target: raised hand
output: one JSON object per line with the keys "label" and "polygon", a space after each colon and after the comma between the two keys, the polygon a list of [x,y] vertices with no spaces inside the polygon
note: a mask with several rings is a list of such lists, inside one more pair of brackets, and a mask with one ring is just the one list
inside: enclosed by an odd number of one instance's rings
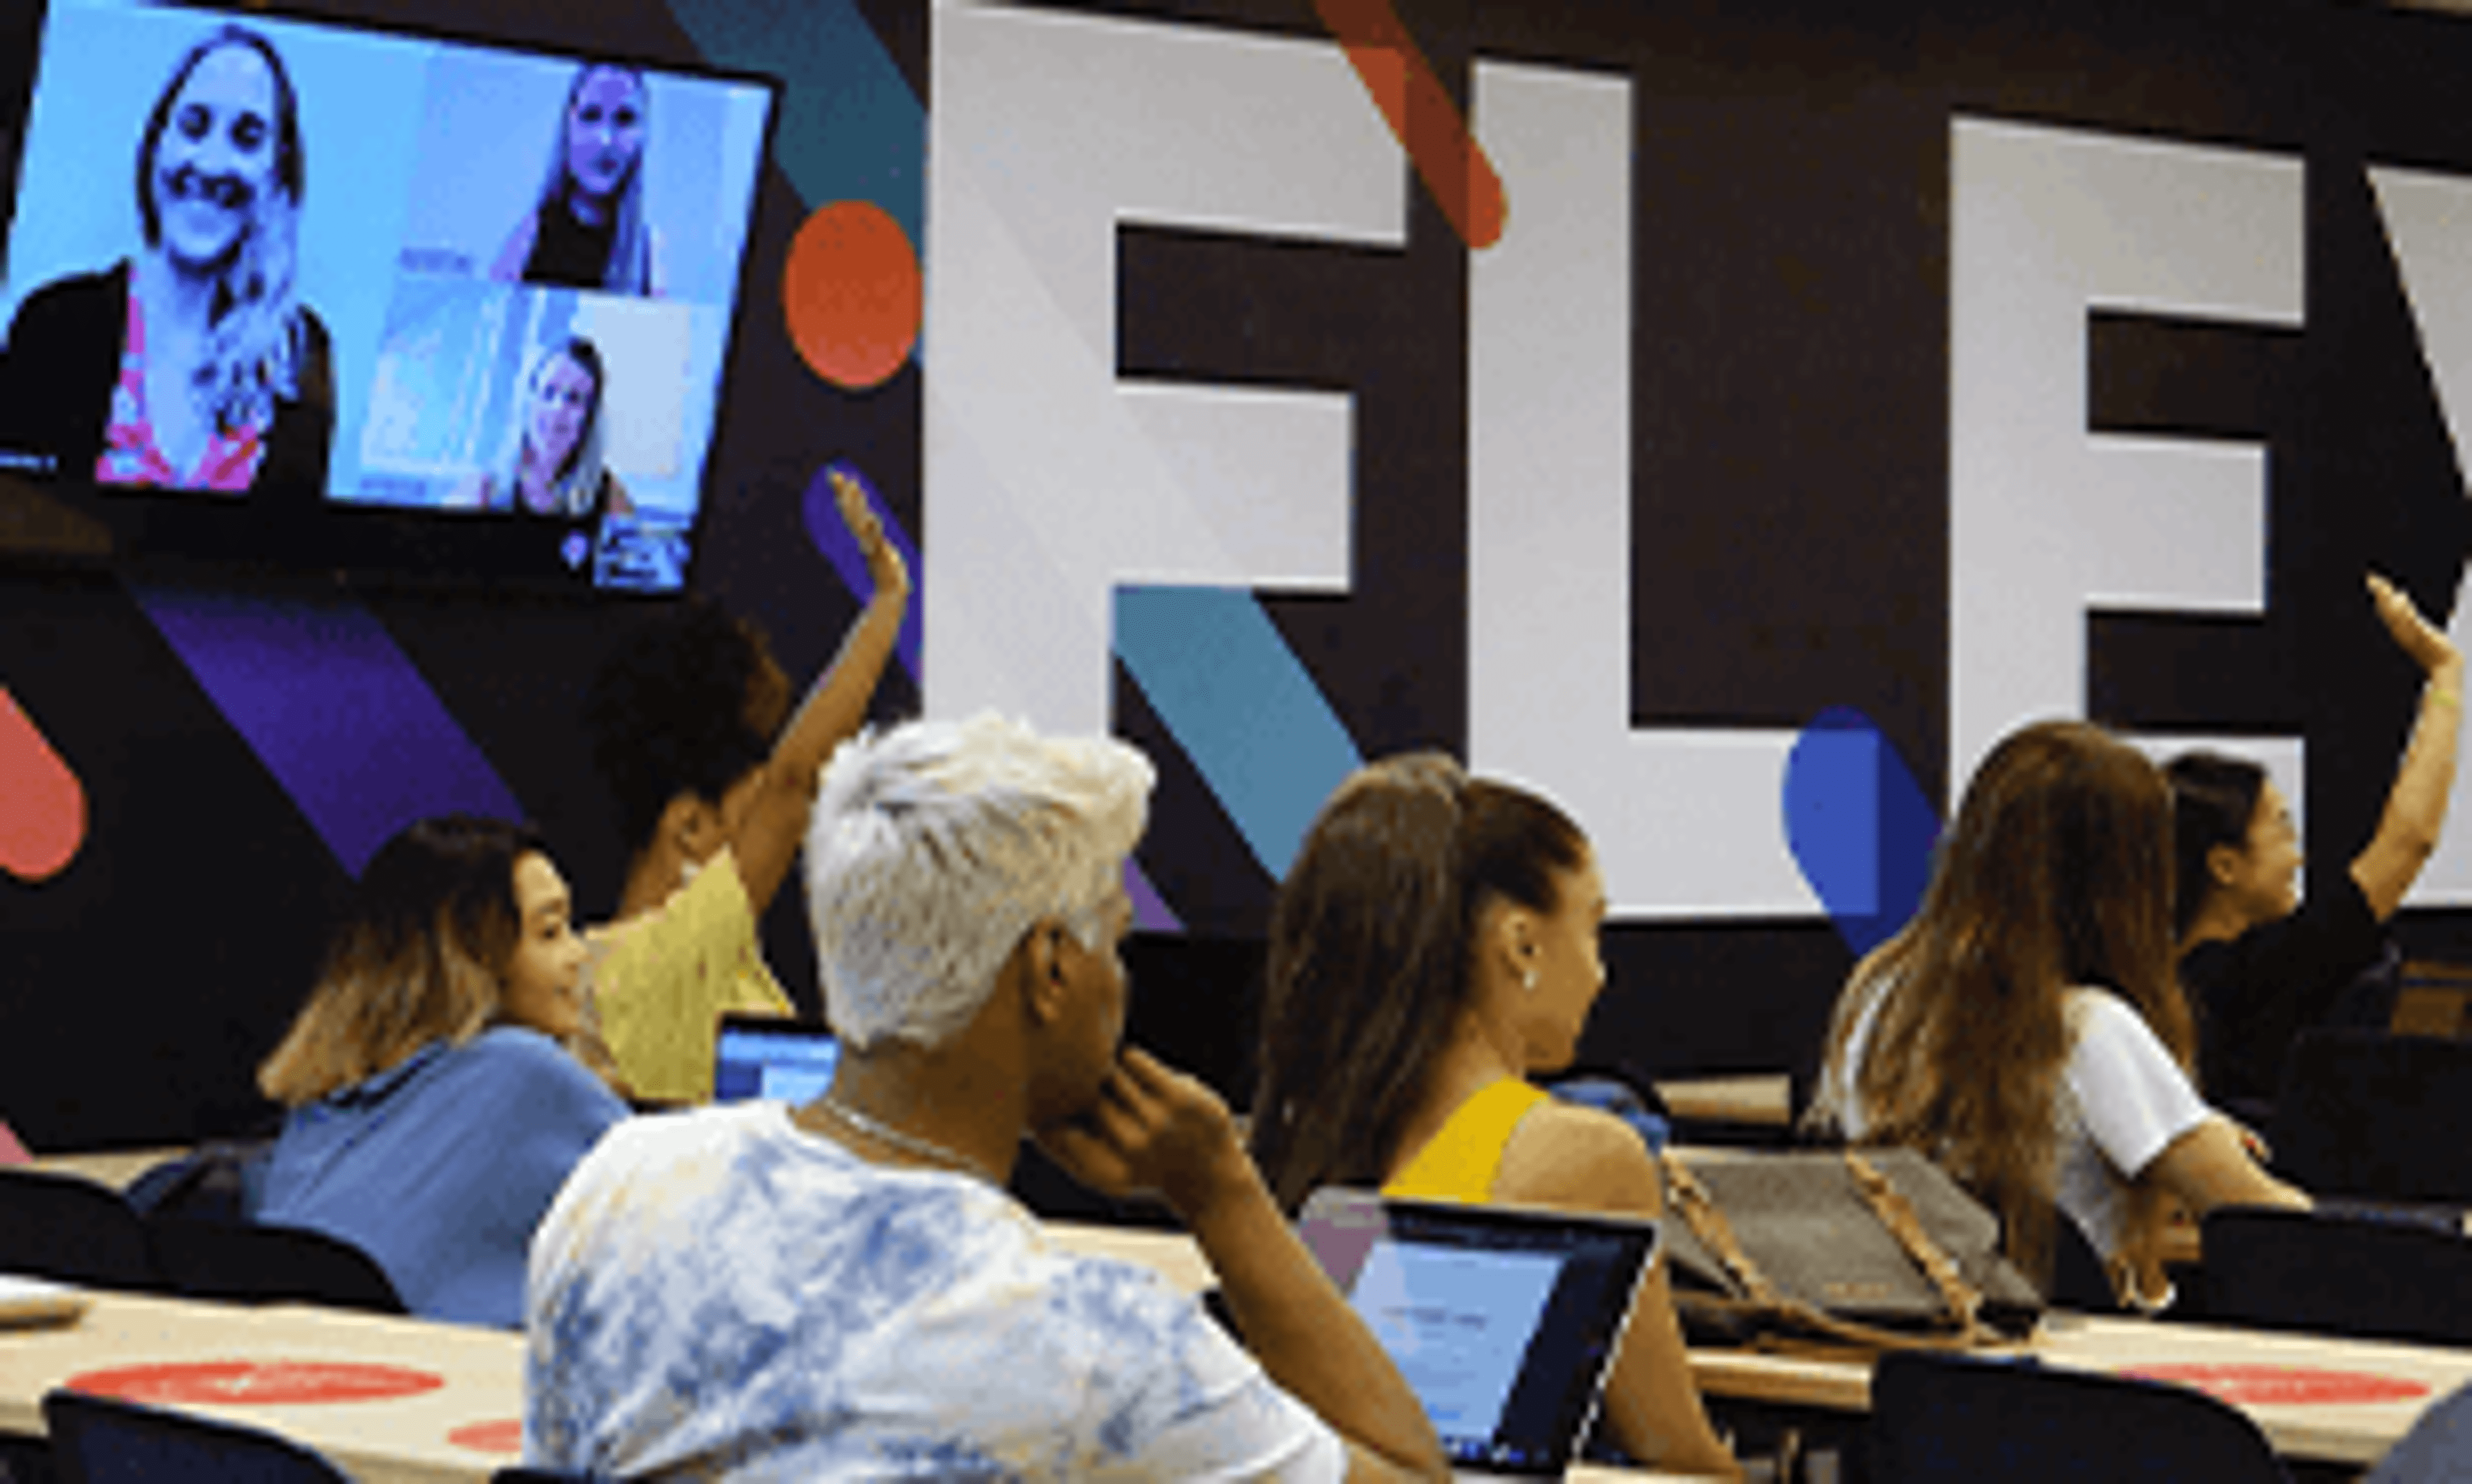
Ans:
{"label": "raised hand", "polygon": [[828,472],[842,518],[860,547],[878,595],[906,596],[910,590],[910,574],[898,548],[885,535],[882,520],[871,506],[862,485],[845,471],[835,467]]}
{"label": "raised hand", "polygon": [[2365,578],[2376,612],[2400,649],[2426,672],[2461,658],[2453,644],[2422,616],[2409,596],[2381,575],[2371,571]]}

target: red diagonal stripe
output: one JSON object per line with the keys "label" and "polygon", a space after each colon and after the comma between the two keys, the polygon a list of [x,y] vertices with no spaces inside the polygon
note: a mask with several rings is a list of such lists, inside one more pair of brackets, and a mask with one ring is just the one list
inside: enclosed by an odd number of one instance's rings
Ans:
{"label": "red diagonal stripe", "polygon": [[61,870],[76,854],[86,834],[86,797],[80,779],[6,690],[0,686],[0,869],[28,882],[40,882]]}
{"label": "red diagonal stripe", "polygon": [[1507,215],[1507,202],[1500,177],[1466,126],[1465,120],[1395,12],[1390,0],[1314,0],[1319,19],[1339,42],[1370,96],[1455,231],[1471,249],[1490,247],[1501,237]]}

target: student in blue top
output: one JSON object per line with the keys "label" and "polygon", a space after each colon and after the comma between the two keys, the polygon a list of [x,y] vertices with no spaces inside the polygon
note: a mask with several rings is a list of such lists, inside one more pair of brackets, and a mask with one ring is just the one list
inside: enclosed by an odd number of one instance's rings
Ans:
{"label": "student in blue top", "polygon": [[284,1039],[259,1070],[260,1088],[291,1110],[271,1157],[258,1221],[318,1230],[358,1245],[379,1262],[411,1310],[425,1317],[513,1327],[521,1323],[525,1253],[535,1228],[571,1168],[628,1110],[621,1100],[560,1044],[582,1028],[577,986],[585,952],[572,926],[569,890],[537,836],[501,820],[454,815],[416,822],[384,844],[364,872],[351,912],[331,941],[320,980]]}

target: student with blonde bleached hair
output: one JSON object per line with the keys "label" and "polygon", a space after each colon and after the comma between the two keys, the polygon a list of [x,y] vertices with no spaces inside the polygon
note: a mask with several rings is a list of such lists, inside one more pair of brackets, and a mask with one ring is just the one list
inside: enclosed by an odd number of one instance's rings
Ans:
{"label": "student with blonde bleached hair", "polygon": [[[1123,1041],[1129,988],[1118,950],[1132,919],[1122,873],[1144,827],[1154,772],[1141,753],[1109,738],[1058,739],[987,715],[959,723],[915,722],[844,744],[824,773],[806,840],[807,893],[829,1016],[844,1046],[830,1088],[803,1107],[758,1101],[635,1121],[578,1168],[534,1245],[525,1438],[532,1462],[630,1478],[1442,1478],[1442,1453],[1416,1398],[1280,1215],[1216,1094]],[[1152,1270],[1059,1250],[1005,1190],[1023,1138],[1034,1137],[1067,1172],[1110,1194],[1154,1190],[1183,1220],[1213,1268],[1248,1351]]]}

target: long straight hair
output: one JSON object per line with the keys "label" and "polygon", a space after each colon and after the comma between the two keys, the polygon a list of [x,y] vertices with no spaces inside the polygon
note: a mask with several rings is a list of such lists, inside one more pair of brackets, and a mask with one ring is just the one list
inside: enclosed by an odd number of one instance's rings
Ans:
{"label": "long straight hair", "polygon": [[331,938],[317,983],[282,1041],[258,1070],[259,1087],[271,1098],[291,1107],[318,1100],[393,1067],[434,1041],[464,1042],[503,1016],[504,973],[519,942],[520,919],[513,880],[518,860],[547,850],[531,829],[500,820],[457,813],[416,822],[386,841],[365,869],[348,913]]}
{"label": "long straight hair", "polygon": [[610,71],[626,76],[634,83],[644,124],[643,143],[618,193],[612,216],[612,235],[600,287],[610,293],[644,295],[653,294],[650,229],[644,205],[646,159],[651,147],[650,88],[642,70],[627,63],[604,60],[584,62],[577,71],[559,115],[548,166],[536,203],[538,212],[566,211],[575,185],[569,170],[568,143],[573,108],[583,84],[595,71]]}
{"label": "long straight hair", "polygon": [[1320,1184],[1378,1185],[1397,1155],[1401,1132],[1470,998],[1475,926],[1496,899],[1548,913],[1557,906],[1556,871],[1576,869],[1585,858],[1586,837],[1560,809],[1526,790],[1466,775],[1445,755],[1421,752],[1381,761],[1349,777],[1326,801],[1276,896],[1272,917],[1250,1148],[1281,1207],[1292,1213]]}
{"label": "long straight hair", "polygon": [[228,263],[217,274],[209,299],[207,334],[199,363],[187,371],[196,404],[225,432],[271,426],[275,400],[297,400],[307,338],[297,290],[297,228],[305,183],[305,163],[297,95],[280,55],[265,36],[241,25],[225,23],[185,52],[148,116],[136,158],[136,193],[145,242],[150,249],[161,245],[161,206],[154,197],[154,164],[175,106],[192,74],[208,56],[226,47],[246,47],[268,67],[275,96],[273,189],[258,192],[250,202],[247,224]]}
{"label": "long straight hair", "polygon": [[[1940,848],[1923,904],[1914,920],[1854,969],[1830,1025],[1826,1065],[1841,1070],[1836,1095],[1860,1100],[1866,1142],[1914,1146],[1936,1157],[2003,1214],[2010,1252],[2032,1272],[2049,1272],[2056,1177],[2055,1100],[2071,1046],[2063,995],[2074,986],[2102,986],[2132,1005],[2185,1070],[2194,1062],[2195,1027],[2173,966],[2171,796],[2160,773],[2144,756],[2092,724],[2060,720],[2031,725],[2006,738],[1979,766]],[[1852,1029],[1878,1001],[1862,1067],[1842,1066]],[[2144,1198],[2131,1213],[2131,1240],[2151,1239],[2160,1206]]]}

